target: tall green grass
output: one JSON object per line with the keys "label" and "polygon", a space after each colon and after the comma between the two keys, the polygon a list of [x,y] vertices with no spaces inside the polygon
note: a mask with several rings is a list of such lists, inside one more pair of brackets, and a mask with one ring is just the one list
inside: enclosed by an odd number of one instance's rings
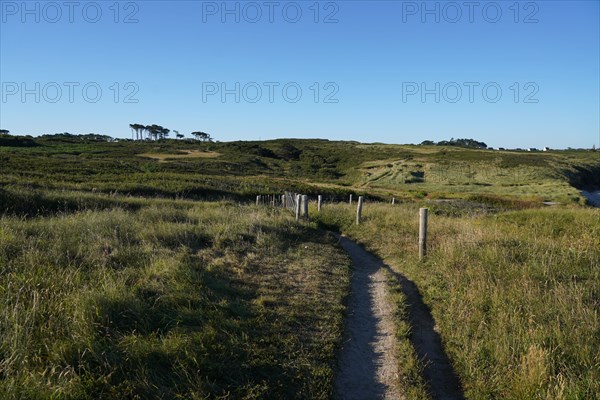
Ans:
{"label": "tall green grass", "polygon": [[286,213],[226,203],[197,203],[178,201],[133,200],[138,207],[62,212],[31,218],[5,216],[0,219],[0,397],[8,399],[111,399],[160,398],[164,399],[247,398],[329,398],[332,388],[334,353],[341,337],[344,299],[349,283],[349,261],[328,234],[295,223]]}
{"label": "tall green grass", "polygon": [[[445,213],[440,210],[430,216],[429,254],[425,262],[419,262],[417,252],[418,206],[414,204],[386,205],[366,203],[364,210],[364,223],[358,227],[354,223],[354,209],[346,205],[326,205],[317,220],[324,226],[337,228],[362,243],[418,285],[435,318],[447,352],[460,376],[469,399],[588,399],[600,397],[600,320],[598,313],[600,305],[600,210],[582,209],[536,209],[484,215]],[[409,371],[419,370],[410,354],[403,354],[401,367]]]}

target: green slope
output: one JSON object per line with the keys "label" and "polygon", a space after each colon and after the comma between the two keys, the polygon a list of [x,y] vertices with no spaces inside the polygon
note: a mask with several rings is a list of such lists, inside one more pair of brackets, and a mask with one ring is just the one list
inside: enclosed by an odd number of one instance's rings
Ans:
{"label": "green slope", "polygon": [[200,143],[180,141],[107,143],[72,139],[68,141],[44,138],[36,140],[37,146],[20,147],[3,145],[0,149],[0,184],[43,188],[126,193],[134,195],[176,196],[193,198],[222,197],[249,198],[257,193],[273,193],[288,189],[314,194],[321,193],[342,196],[354,191],[381,198],[422,196],[427,193],[434,197],[467,197],[475,195],[514,197],[539,201],[583,202],[578,188],[600,186],[600,153],[591,151],[560,151],[537,153],[483,150],[454,147],[376,144],[320,140],[285,139],[255,142]]}

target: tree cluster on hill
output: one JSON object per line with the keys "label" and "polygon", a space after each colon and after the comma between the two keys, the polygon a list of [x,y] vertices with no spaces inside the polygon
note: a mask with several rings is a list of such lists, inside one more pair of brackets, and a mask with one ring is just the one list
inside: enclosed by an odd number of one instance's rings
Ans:
{"label": "tree cluster on hill", "polygon": [[38,146],[44,143],[88,143],[113,142],[115,139],[107,135],[95,134],[93,133],[78,135],[71,134],[66,132],[53,134],[44,134],[35,139],[31,136],[12,135],[3,132],[10,132],[6,130],[2,130],[0,133],[0,146],[21,147],[29,147]]}
{"label": "tree cluster on hill", "polygon": [[[115,139],[110,136],[92,133],[75,135],[67,132],[62,133],[46,134],[41,135],[36,139],[41,139],[45,141],[72,143],[87,142],[113,142]],[[0,129],[0,135],[5,143],[11,142],[12,143],[16,143],[20,141],[24,143],[35,143],[34,138],[30,135],[11,135],[9,130]]]}
{"label": "tree cluster on hill", "polygon": [[0,130],[0,147],[34,147],[38,145],[31,136],[13,136],[9,134],[9,131],[5,130]]}
{"label": "tree cluster on hill", "polygon": [[453,146],[471,148],[485,149],[488,147],[486,143],[474,140],[475,139],[456,139],[452,138],[452,139],[448,141],[444,141],[436,142],[430,140],[426,140],[421,143],[421,145],[426,145],[447,146]]}
{"label": "tree cluster on hill", "polygon": [[[150,125],[134,124],[129,124],[132,131],[132,140],[140,140],[144,139],[144,135],[148,139],[156,140],[159,139],[166,139],[169,135],[170,129],[154,124]],[[135,134],[135,139],[133,138]]]}
{"label": "tree cluster on hill", "polygon": [[212,139],[209,134],[199,131],[195,131],[197,132],[192,132],[191,135],[193,136],[198,140],[205,141],[203,142],[210,141],[208,142],[212,141]]}
{"label": "tree cluster on hill", "polygon": [[39,139],[42,139],[46,141],[56,141],[72,143],[85,142],[87,143],[92,142],[112,142],[115,140],[111,136],[92,133],[86,134],[71,134],[67,132],[63,132],[65,133],[46,134],[39,136]]}
{"label": "tree cluster on hill", "polygon": [[[154,124],[152,125],[146,125],[134,123],[129,125],[132,131],[132,140],[139,140],[150,139],[155,140],[168,138],[169,134],[171,130],[162,126]],[[208,133],[197,131],[190,134],[198,140],[205,141],[212,141],[211,137]],[[176,130],[173,130],[177,139],[183,139],[185,136]]]}

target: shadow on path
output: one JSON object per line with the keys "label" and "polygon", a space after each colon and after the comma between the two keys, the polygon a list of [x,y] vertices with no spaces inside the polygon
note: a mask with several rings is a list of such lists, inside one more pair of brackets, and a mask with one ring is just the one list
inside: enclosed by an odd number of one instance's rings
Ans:
{"label": "shadow on path", "polygon": [[[395,271],[381,260],[348,238],[340,237],[340,244],[350,256],[354,265],[354,270],[347,316],[345,341],[340,353],[338,373],[335,386],[337,397],[343,399],[367,399],[400,398],[401,396],[393,386],[393,382],[397,382],[397,362],[393,353],[395,327],[393,323],[383,321],[379,311],[387,306],[376,303],[387,300],[377,295],[377,285],[387,291],[386,278],[382,271],[387,271],[397,279],[406,298],[408,321],[411,327],[411,342],[424,367],[424,376],[433,399],[465,399],[460,380],[454,370],[444,350],[440,336],[435,330],[435,321],[423,299],[417,286],[401,274]],[[387,317],[392,319],[391,309]],[[392,354],[381,354],[387,352]]]}
{"label": "shadow on path", "polygon": [[440,335],[435,330],[435,321],[428,307],[423,301],[422,296],[416,284],[387,265],[382,263],[384,268],[397,279],[406,298],[405,304],[411,329],[411,341],[417,355],[424,365],[424,376],[433,399],[465,399],[460,380],[455,372],[447,355],[444,350]]}

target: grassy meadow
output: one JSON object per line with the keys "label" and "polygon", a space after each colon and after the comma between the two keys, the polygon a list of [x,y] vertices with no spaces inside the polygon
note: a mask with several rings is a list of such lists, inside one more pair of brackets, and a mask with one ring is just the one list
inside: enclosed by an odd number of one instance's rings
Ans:
{"label": "grassy meadow", "polygon": [[509,197],[537,202],[552,201],[568,204],[586,203],[577,188],[600,186],[600,152],[586,151],[520,152],[472,149],[456,147],[370,144],[322,140],[285,139],[254,142],[209,143],[171,140],[140,142],[99,142],[58,136],[35,139],[27,147],[15,139],[13,145],[0,145],[0,187],[13,186],[50,190],[72,190],[196,199],[249,199],[259,193],[278,193],[288,190],[314,195],[325,194],[339,199],[351,193],[367,195],[375,199],[386,200],[392,197],[414,199],[427,195],[440,198],[454,197],[467,198],[474,195]]}
{"label": "grassy meadow", "polygon": [[[281,398],[329,398],[332,390],[334,356],[341,337],[344,301],[349,283],[349,260],[327,233],[296,224],[287,213],[224,202],[199,202],[118,198],[96,200],[102,207],[91,206],[90,197],[79,199],[80,210],[59,211],[31,218],[5,215],[0,220],[0,308],[1,398],[11,399],[242,398],[246,399]],[[72,193],[69,200],[76,203],[79,194]]]}
{"label": "grassy meadow", "polygon": [[[321,140],[276,140],[260,142],[205,143],[185,141],[109,142],[60,137],[30,139],[2,137],[0,149],[0,399],[253,399],[330,398],[351,275],[350,261],[327,230],[340,231],[364,245],[390,265],[389,288],[396,310],[400,381],[408,399],[428,399],[422,364],[411,345],[411,327],[397,273],[415,282],[431,310],[447,352],[469,399],[600,399],[600,210],[587,208],[579,189],[600,187],[600,153],[589,151],[521,152],[478,150],[453,147],[367,144]],[[311,223],[297,224],[289,211],[253,206],[255,195],[281,193],[285,190],[325,197],[325,205],[319,216],[311,204]],[[417,259],[417,218],[419,206],[430,207],[430,253],[423,263]],[[355,209],[344,202],[349,194],[366,196],[363,225],[354,225]],[[558,206],[544,208],[543,201],[560,202]]]}
{"label": "grassy meadow", "polygon": [[[458,210],[450,204],[424,201],[420,203],[388,204],[365,204],[363,224],[355,226],[354,208],[344,204],[327,204],[317,219],[321,226],[340,230],[378,255],[397,272],[415,282],[434,317],[447,352],[463,384],[468,399],[588,399],[600,397],[600,315],[600,210],[575,208],[533,209],[500,212],[464,207]],[[415,398],[422,398],[424,383],[418,377],[422,369],[409,343],[410,331],[402,293],[398,293],[398,282],[391,277],[398,309],[399,368],[404,374],[403,381]],[[418,206],[430,207],[429,238],[429,255],[423,263],[417,259]]]}

